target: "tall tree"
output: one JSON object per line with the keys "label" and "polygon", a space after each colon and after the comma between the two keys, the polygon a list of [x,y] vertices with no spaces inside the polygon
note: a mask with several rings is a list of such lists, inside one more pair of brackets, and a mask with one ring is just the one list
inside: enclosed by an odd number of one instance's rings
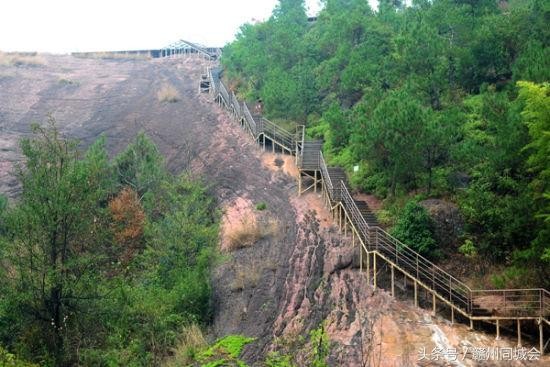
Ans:
{"label": "tall tree", "polygon": [[143,132],[139,132],[132,143],[128,145],[126,149],[117,156],[114,163],[114,170],[118,177],[118,185],[131,187],[138,195],[141,199],[148,194],[150,199],[153,191],[159,187],[160,182],[167,177],[167,173],[164,163],[164,159],[153,142]]}
{"label": "tall tree", "polygon": [[[108,170],[105,150],[101,140],[89,150],[89,154],[81,158],[75,142],[64,139],[52,123],[48,128],[33,126],[34,138],[24,139],[20,145],[26,162],[24,167],[19,168],[17,175],[23,189],[19,204],[9,217],[12,240],[7,243],[7,264],[12,268],[0,295],[3,305],[10,305],[11,312],[19,310],[18,323],[24,323],[25,327],[13,330],[13,326],[3,329],[0,334],[16,330],[20,333],[17,337],[11,336],[11,340],[18,340],[26,348],[46,348],[44,352],[53,357],[56,366],[69,365],[71,361],[66,349],[72,326],[78,322],[76,318],[85,305],[98,296],[96,284],[103,257],[99,251],[103,238],[102,208],[97,204],[104,201],[109,188],[103,174]],[[13,315],[0,313],[0,324],[4,325]]]}
{"label": "tall tree", "polygon": [[395,196],[398,184],[414,184],[415,178],[421,168],[421,142],[426,130],[427,117],[425,109],[405,90],[391,91],[378,105],[373,113],[372,120],[365,132],[369,144],[366,148],[367,159],[374,163],[375,167],[387,176],[391,194]]}

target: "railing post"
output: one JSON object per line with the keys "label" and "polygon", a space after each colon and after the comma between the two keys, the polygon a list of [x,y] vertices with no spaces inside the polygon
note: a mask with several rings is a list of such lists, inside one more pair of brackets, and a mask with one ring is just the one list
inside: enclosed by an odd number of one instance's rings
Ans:
{"label": "railing post", "polygon": [[360,252],[360,272],[362,272],[363,268],[363,248],[360,244],[359,246]]}
{"label": "railing post", "polygon": [[[344,236],[347,237],[348,220],[347,216],[345,216],[344,221]],[[346,212],[343,213],[346,214]]]}
{"label": "railing post", "polygon": [[539,351],[541,356],[545,355],[544,354],[544,341],[543,328],[543,324],[542,317],[539,321]]}
{"label": "railing post", "polygon": [[541,318],[544,317],[544,301],[543,303],[544,297],[543,291],[541,288],[539,291],[539,306],[540,310],[539,314]]}
{"label": "railing post", "polygon": [[317,189],[318,183],[317,175],[318,171],[316,169],[314,172],[314,192],[317,193]]}
{"label": "railing post", "polygon": [[419,263],[418,252],[416,255],[416,279],[419,279]]}
{"label": "railing post", "polygon": [[391,296],[394,297],[395,297],[394,279],[394,267],[395,266],[391,265]]}
{"label": "railing post", "polygon": [[418,292],[417,279],[414,279],[414,303],[415,307],[418,307]]}
{"label": "railing post", "polygon": [[378,227],[376,227],[375,236],[375,247],[376,251],[378,251],[379,247],[380,237],[379,239],[380,234],[380,232],[379,234],[380,228]]}
{"label": "railing post", "polygon": [[366,262],[367,270],[367,282],[370,287],[370,253],[368,252],[366,253],[367,257],[367,264]]}
{"label": "railing post", "polygon": [[435,292],[435,269],[433,265],[432,266],[432,288]]}
{"label": "railing post", "polygon": [[450,275],[449,278],[449,300],[452,304],[452,279]]}
{"label": "railing post", "polygon": [[378,288],[377,287],[377,267],[376,252],[374,252],[373,255],[373,269],[374,273],[373,277],[374,284],[374,289]]}
{"label": "railing post", "polygon": [[522,343],[521,328],[521,323],[520,319],[517,319],[517,331],[518,343],[518,347],[522,347]]}

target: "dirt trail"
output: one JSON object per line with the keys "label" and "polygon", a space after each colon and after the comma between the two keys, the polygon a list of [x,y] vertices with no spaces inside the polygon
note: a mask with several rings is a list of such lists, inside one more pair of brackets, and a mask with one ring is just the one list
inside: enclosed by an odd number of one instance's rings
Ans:
{"label": "dirt trail", "polygon": [[[292,340],[307,334],[324,319],[332,344],[330,366],[395,366],[416,365],[419,348],[424,347],[429,351],[443,343],[460,350],[466,345],[479,347],[496,345],[493,336],[467,332],[464,326],[450,327],[447,322],[392,298],[384,291],[373,291],[357,268],[357,251],[338,234],[320,198],[314,194],[296,198],[295,168],[291,159],[264,154],[206,95],[198,95],[197,84],[204,65],[197,58],[172,60],[98,60],[78,59],[68,56],[47,56],[47,65],[36,67],[0,67],[0,191],[14,197],[18,189],[10,172],[21,159],[16,143],[19,138],[28,134],[30,122],[44,122],[48,114],[54,116],[64,134],[81,140],[84,148],[102,134],[106,135],[110,154],[116,154],[141,130],[145,130],[157,144],[172,172],[187,170],[204,179],[231,221],[257,212],[255,205],[262,202],[267,206],[259,217],[277,221],[277,232],[264,236],[253,245],[227,254],[213,273],[215,313],[211,333],[213,337],[236,333],[257,337],[257,341],[245,349],[245,359],[256,366],[269,351],[277,349],[275,339],[282,337]],[[164,83],[172,84],[182,97],[177,103],[160,103],[155,94]],[[308,347],[295,351],[298,359],[307,359]],[[459,365],[449,362],[431,362],[424,365]],[[497,345],[512,345],[512,341],[504,339]],[[463,365],[475,365],[470,357]]]}

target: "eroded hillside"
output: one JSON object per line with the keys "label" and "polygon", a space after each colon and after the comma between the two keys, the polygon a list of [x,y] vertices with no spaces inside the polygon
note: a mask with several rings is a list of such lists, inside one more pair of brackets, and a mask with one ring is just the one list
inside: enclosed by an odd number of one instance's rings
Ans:
{"label": "eroded hillside", "polygon": [[[0,67],[0,191],[16,198],[18,189],[11,172],[21,159],[16,140],[28,134],[30,122],[44,122],[50,114],[65,135],[79,139],[85,147],[102,134],[106,135],[110,153],[115,154],[142,130],[152,137],[174,172],[186,170],[204,178],[224,214],[220,245],[223,256],[212,277],[214,289],[214,317],[211,332],[212,339],[229,334],[244,334],[258,339],[244,349],[244,359],[254,365],[261,365],[267,354],[274,351],[293,356],[299,365],[304,365],[314,347],[302,339],[323,322],[330,340],[329,366],[500,365],[497,361],[477,362],[471,348],[514,347],[514,340],[504,338],[497,342],[492,334],[468,331],[465,325],[451,325],[444,319],[413,307],[407,297],[399,302],[382,289],[374,290],[358,270],[357,250],[337,230],[316,193],[297,197],[293,160],[262,152],[207,95],[200,95],[196,86],[206,62],[193,58],[149,60],[121,60],[79,59],[68,56],[46,56],[42,65]],[[177,102],[163,102],[157,94],[167,84],[177,91]],[[456,360],[451,357],[435,360],[428,355],[436,348],[459,351]],[[257,233],[243,239],[241,230],[247,232],[252,227]],[[420,350],[425,350],[429,357],[419,361]]]}

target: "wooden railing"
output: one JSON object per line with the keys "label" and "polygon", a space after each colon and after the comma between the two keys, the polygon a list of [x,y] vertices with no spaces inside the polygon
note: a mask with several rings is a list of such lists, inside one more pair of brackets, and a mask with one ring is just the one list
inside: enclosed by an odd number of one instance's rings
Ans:
{"label": "wooden railing", "polygon": [[[332,182],[324,157],[320,151],[318,167],[325,187],[331,200],[340,204],[359,238],[364,251],[368,253],[373,253],[397,268],[407,276],[439,298],[471,320],[476,319],[542,319],[547,323],[550,316],[550,293],[544,289],[473,290],[467,285],[388,233],[378,226],[369,226],[344,181]],[[229,94],[223,82],[210,73],[216,93],[215,98],[222,98],[227,108],[235,112],[244,123],[245,127],[256,140],[262,134],[281,146],[289,147],[292,153],[296,155],[298,144],[296,136],[266,119],[255,120],[244,102],[242,107],[233,93]],[[304,146],[306,142],[302,138],[298,141]]]}

